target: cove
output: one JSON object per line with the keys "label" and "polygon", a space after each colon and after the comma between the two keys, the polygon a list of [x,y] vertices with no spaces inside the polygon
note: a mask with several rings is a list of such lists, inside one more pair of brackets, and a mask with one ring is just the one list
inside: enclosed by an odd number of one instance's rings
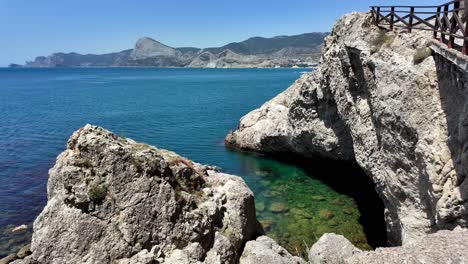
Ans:
{"label": "cove", "polygon": [[4,256],[17,250],[30,239],[30,231],[11,234],[11,227],[23,224],[30,225],[46,203],[47,172],[53,165],[58,154],[65,149],[66,141],[73,132],[88,123],[104,127],[122,136],[174,151],[192,160],[221,167],[225,172],[242,176],[256,196],[258,219],[262,222],[268,235],[276,239],[291,252],[299,255],[325,232],[333,232],[345,235],[359,247],[367,249],[380,245],[382,226],[383,214],[378,207],[367,207],[358,196],[363,195],[363,200],[375,201],[375,197],[365,194],[364,190],[372,190],[373,186],[364,185],[359,179],[366,179],[360,171],[356,174],[348,167],[340,163],[302,161],[294,157],[293,162],[232,151],[224,147],[223,140],[228,131],[236,126],[241,117],[284,90],[307,69],[166,69],[144,68],[59,68],[55,69],[0,69],[0,98],[9,98],[0,102],[0,135],[0,185],[0,255]]}

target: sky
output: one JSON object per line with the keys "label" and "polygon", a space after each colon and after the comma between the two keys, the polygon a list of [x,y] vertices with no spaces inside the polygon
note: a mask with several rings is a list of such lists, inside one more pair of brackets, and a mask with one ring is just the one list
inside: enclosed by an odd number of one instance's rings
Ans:
{"label": "sky", "polygon": [[272,37],[279,35],[291,35],[312,32],[329,32],[334,22],[344,14],[354,11],[368,11],[370,5],[409,5],[413,4],[422,5],[442,4],[448,0],[326,0],[162,0],[0,0],[0,66],[6,66],[10,63],[22,64],[27,60],[31,60],[40,55],[48,55],[55,52],[71,52],[100,54],[132,48],[138,38],[145,36],[151,37],[167,45],[174,47],[197,47],[201,48],[221,46],[231,42],[238,42],[254,36]]}

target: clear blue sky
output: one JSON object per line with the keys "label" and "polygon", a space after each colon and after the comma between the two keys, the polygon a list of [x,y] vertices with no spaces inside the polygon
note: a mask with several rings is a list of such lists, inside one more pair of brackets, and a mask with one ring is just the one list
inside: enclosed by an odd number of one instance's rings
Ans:
{"label": "clear blue sky", "polygon": [[[414,4],[414,0],[325,0],[160,0],[0,0],[0,66],[5,66],[11,63],[22,63],[39,55],[48,55],[54,52],[105,53],[131,48],[139,37],[148,36],[174,47],[193,46],[202,48],[223,45],[230,42],[240,41],[253,36],[272,37],[270,36],[330,31],[332,25],[341,15],[353,11],[367,11],[369,5]],[[442,3],[449,0],[416,1],[418,5]]]}

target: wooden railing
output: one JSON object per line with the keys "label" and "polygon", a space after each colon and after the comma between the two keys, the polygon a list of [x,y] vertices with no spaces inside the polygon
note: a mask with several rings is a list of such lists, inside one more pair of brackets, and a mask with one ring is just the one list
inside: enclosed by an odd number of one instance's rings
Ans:
{"label": "wooden railing", "polygon": [[468,26],[467,22],[468,10],[468,0],[456,0],[437,6],[371,6],[371,11],[373,15],[374,23],[380,27],[391,31],[397,28],[401,28],[405,29],[410,33],[414,30],[428,30],[433,32],[433,38],[438,40],[442,43],[447,45],[449,49],[456,49],[461,51],[464,55],[468,55]]}

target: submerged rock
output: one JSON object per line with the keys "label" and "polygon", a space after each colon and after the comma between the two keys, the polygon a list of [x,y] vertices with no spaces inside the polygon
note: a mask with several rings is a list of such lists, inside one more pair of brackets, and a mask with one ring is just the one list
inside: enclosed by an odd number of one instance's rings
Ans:
{"label": "submerged rock", "polygon": [[14,227],[11,231],[13,233],[21,232],[27,230],[28,227],[26,227],[28,226],[24,224],[19,226]]}
{"label": "submerged rock", "polygon": [[13,263],[236,263],[246,242],[256,238],[260,228],[255,215],[254,196],[241,178],[221,173],[187,160],[174,153],[117,136],[106,130],[95,126],[87,125],[70,137],[66,150],[58,157],[55,166],[49,171],[48,192],[48,203],[34,223],[34,230],[31,247],[32,255]]}
{"label": "submerged rock", "polygon": [[424,31],[415,31],[411,34],[388,32],[383,43],[375,43],[381,29],[372,24],[372,15],[363,13],[352,13],[339,20],[326,40],[320,65],[314,72],[305,74],[288,89],[241,119],[237,130],[226,136],[226,144],[237,148],[275,154],[286,154],[291,153],[304,157],[323,157],[335,159],[356,161],[372,179],[385,206],[385,216],[390,244],[396,245],[413,241],[437,230],[468,226],[468,114],[468,74],[439,55],[431,56],[415,66],[413,59],[418,49],[431,45],[431,34]]}
{"label": "submerged rock", "polygon": [[334,217],[334,213],[331,210],[327,209],[323,209],[319,211],[319,214],[320,218],[324,219],[325,220],[329,220]]}
{"label": "submerged rock", "polygon": [[285,203],[279,202],[275,202],[270,205],[270,211],[274,213],[283,213],[287,211],[288,211],[288,209]]}
{"label": "submerged rock", "polygon": [[276,224],[276,221],[272,219],[263,219],[259,220],[259,221],[264,230],[268,231],[270,229]]}

